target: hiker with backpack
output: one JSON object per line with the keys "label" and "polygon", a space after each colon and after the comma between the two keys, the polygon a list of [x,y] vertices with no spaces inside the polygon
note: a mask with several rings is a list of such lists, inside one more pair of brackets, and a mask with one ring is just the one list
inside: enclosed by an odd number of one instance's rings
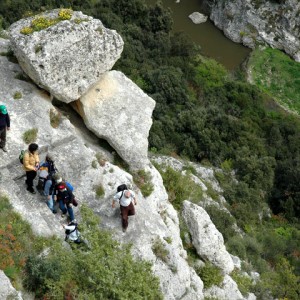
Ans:
{"label": "hiker with backpack", "polygon": [[57,213],[56,207],[54,199],[54,193],[55,181],[54,177],[57,170],[55,166],[54,161],[51,155],[48,153],[45,158],[45,161],[40,164],[38,184],[37,185],[37,189],[40,193],[42,195],[46,196],[46,201],[47,205],[54,214]]}
{"label": "hiker with backpack", "polygon": [[113,198],[112,203],[112,208],[115,208],[115,202],[119,202],[120,206],[122,221],[122,229],[125,233],[128,227],[128,216],[136,215],[135,214],[135,209],[134,205],[137,205],[137,200],[135,194],[132,190],[128,189],[126,185],[124,184],[123,184],[119,186],[118,185],[117,192]]}
{"label": "hiker with backpack", "polygon": [[24,152],[23,161],[23,166],[26,172],[26,179],[25,183],[27,184],[27,191],[28,191],[33,194],[37,194],[36,193],[33,187],[33,182],[36,176],[37,176],[37,172],[39,168],[40,158],[39,160],[38,150],[38,146],[36,143],[32,143],[28,146],[28,150]]}
{"label": "hiker with backpack", "polygon": [[80,233],[78,229],[78,225],[76,219],[73,219],[72,221],[67,224],[69,225],[62,225],[65,230],[65,235],[66,233],[65,240],[66,241],[68,241],[69,240],[77,244],[79,244],[82,242],[80,237]]}
{"label": "hiker with backpack", "polygon": [[0,105],[0,149],[1,147],[2,151],[7,152],[6,143],[6,134],[7,130],[10,130],[10,118],[5,105]]}
{"label": "hiker with backpack", "polygon": [[74,213],[72,207],[72,203],[74,203],[74,196],[72,192],[67,186],[67,185],[62,179],[62,178],[57,176],[56,179],[55,189],[54,194],[54,200],[59,203],[59,207],[62,212],[62,217],[65,217],[67,213],[68,212],[70,219],[70,221],[74,220]]}

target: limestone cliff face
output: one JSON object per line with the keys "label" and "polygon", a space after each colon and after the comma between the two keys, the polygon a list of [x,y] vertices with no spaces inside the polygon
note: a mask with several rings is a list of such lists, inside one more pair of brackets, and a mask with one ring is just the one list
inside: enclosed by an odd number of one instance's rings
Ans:
{"label": "limestone cliff face", "polygon": [[[150,162],[144,168],[151,174],[154,191],[149,197],[145,198],[133,181],[132,175],[113,164],[113,154],[99,146],[100,143],[89,140],[82,128],[75,127],[63,114],[58,127],[52,127],[50,121],[50,112],[57,112],[57,108],[52,105],[50,96],[39,89],[32,83],[17,79],[23,72],[19,65],[8,61],[5,56],[0,56],[0,95],[1,103],[6,105],[11,118],[11,129],[8,133],[7,141],[8,153],[0,152],[0,193],[7,194],[14,208],[31,225],[34,232],[39,235],[50,236],[54,234],[63,238],[64,233],[61,227],[61,219],[59,214],[55,215],[49,210],[42,196],[27,193],[24,184],[23,170],[18,158],[21,149],[26,149],[27,145],[23,142],[22,135],[27,129],[38,128],[37,142],[40,147],[40,159],[44,159],[47,151],[55,157],[57,168],[72,184],[75,188],[75,193],[79,202],[79,206],[74,208],[75,217],[80,220],[80,206],[84,203],[90,206],[101,219],[101,227],[112,230],[115,238],[121,242],[129,242],[133,244],[133,256],[149,260],[153,265],[153,270],[160,280],[160,286],[166,300],[184,299],[189,300],[200,300],[213,295],[217,295],[219,299],[238,299],[243,299],[230,275],[226,275],[222,286],[209,290],[205,290],[201,279],[189,263],[180,235],[178,214],[170,203],[160,174]],[[137,195],[138,203],[135,216],[130,218],[128,231],[124,234],[121,230],[119,210],[111,208],[111,200],[117,187],[121,182],[130,185]],[[194,222],[189,216],[195,216],[200,212],[205,218],[206,225],[213,229],[213,235],[217,237],[214,244],[215,249],[222,249],[216,258],[214,254],[210,255],[205,254],[205,259],[223,266],[226,273],[230,272],[233,263],[225,248],[223,241],[207,215],[202,209],[190,204],[185,204],[192,209],[185,215],[188,222]],[[196,165],[197,173],[194,180],[205,189],[205,182],[209,181],[215,190],[221,190],[213,176],[213,170]],[[156,256],[152,248],[155,240],[159,240],[168,251],[167,261],[163,261]],[[206,231],[206,240],[196,232],[192,233],[194,246],[201,244],[202,249],[209,249],[205,242],[210,240]],[[183,163],[177,160],[159,157],[155,161],[163,163],[169,160],[171,165],[179,171],[184,172]],[[100,184],[104,187],[105,194],[100,200],[96,197],[95,186]],[[9,41],[0,39],[0,53],[9,50]],[[95,156],[102,156],[104,163],[99,165]],[[23,98],[16,100],[12,97],[18,91]],[[0,277],[0,287],[8,278]],[[107,94],[114,91],[113,86],[111,90],[104,90]],[[199,219],[198,228],[202,226]],[[200,256],[203,251],[199,249]],[[148,102],[153,106],[152,101]]]}
{"label": "limestone cliff face", "polygon": [[269,45],[270,47],[279,49],[284,51],[297,61],[300,62],[300,2],[297,0],[286,0],[283,4],[279,4],[269,1],[262,1],[263,3],[259,4],[254,0],[226,0],[222,1],[210,0],[204,0],[205,4],[210,7],[210,19],[214,22],[216,26],[222,30],[227,37],[235,42],[242,43],[248,47],[253,48],[257,45]]}

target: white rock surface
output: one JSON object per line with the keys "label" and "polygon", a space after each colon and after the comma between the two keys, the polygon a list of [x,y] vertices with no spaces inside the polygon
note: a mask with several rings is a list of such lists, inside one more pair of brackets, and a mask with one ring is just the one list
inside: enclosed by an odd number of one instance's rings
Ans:
{"label": "white rock surface", "polygon": [[183,217],[189,229],[190,233],[192,237],[192,242],[197,251],[198,255],[205,260],[209,261],[213,264],[218,267],[226,274],[228,274],[234,270],[234,264],[230,255],[227,251],[225,247],[223,237],[221,233],[217,230],[215,226],[212,222],[209,216],[203,208],[192,203],[188,201],[184,201],[183,210]]}
{"label": "white rock surface", "polygon": [[[86,92],[88,88],[100,78],[101,74],[111,69],[120,56],[123,50],[123,41],[120,35],[116,31],[105,28],[100,20],[94,19],[79,12],[73,12],[72,19],[61,21],[54,25],[40,31],[36,31],[28,35],[20,34],[22,28],[30,26],[31,22],[36,16],[20,20],[10,26],[9,32],[13,50],[22,68],[35,83],[47,90],[58,99],[68,103],[78,99]],[[59,10],[55,10],[42,14],[47,18],[57,18]],[[78,20],[82,20],[78,24]]]}
{"label": "white rock surface", "polygon": [[199,24],[204,23],[206,22],[208,17],[198,12],[193,12],[193,13],[189,15],[189,17],[193,22],[195,24]]}
{"label": "white rock surface", "polygon": [[21,300],[23,299],[21,293],[16,291],[14,287],[12,285],[9,279],[4,273],[1,269],[0,271],[0,299],[4,299],[2,300],[8,299]]}
{"label": "white rock surface", "polygon": [[122,73],[118,71],[110,71],[102,75],[100,80],[90,88],[85,95],[81,97],[78,110],[82,116],[87,127],[98,136],[107,140],[109,143],[129,165],[131,169],[144,169],[149,162],[148,157],[148,137],[152,122],[152,113],[155,106],[155,101],[147,95],[134,83]]}

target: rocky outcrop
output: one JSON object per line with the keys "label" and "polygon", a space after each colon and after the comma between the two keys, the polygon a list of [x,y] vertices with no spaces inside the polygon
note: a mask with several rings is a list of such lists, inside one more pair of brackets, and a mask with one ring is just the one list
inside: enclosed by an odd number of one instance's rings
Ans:
{"label": "rocky outcrop", "polygon": [[[179,223],[177,213],[167,200],[167,196],[161,176],[153,166],[149,165],[145,169],[150,172],[155,190],[149,197],[145,198],[133,182],[132,175],[112,164],[112,154],[100,147],[98,142],[93,143],[81,135],[81,131],[75,128],[67,118],[62,115],[59,126],[55,128],[50,125],[49,111],[57,109],[51,104],[49,96],[39,90],[31,83],[14,78],[23,71],[18,65],[8,61],[5,56],[0,56],[0,92],[2,103],[6,105],[11,118],[11,129],[8,133],[7,142],[8,153],[0,152],[0,192],[8,196],[15,210],[29,223],[36,234],[47,236],[54,234],[61,237],[63,242],[64,231],[61,226],[61,218],[59,213],[55,215],[48,209],[42,196],[27,193],[24,184],[23,170],[18,160],[19,151],[27,147],[22,140],[22,135],[27,129],[38,128],[37,142],[40,147],[40,157],[43,161],[47,150],[54,156],[58,170],[70,181],[75,188],[75,193],[79,203],[79,207],[74,207],[75,217],[80,220],[79,208],[84,203],[88,204],[101,218],[101,227],[112,230],[116,239],[123,243],[132,243],[132,250],[135,257],[142,258],[152,262],[154,273],[159,277],[161,288],[165,298],[169,300],[182,299],[200,300],[204,298],[203,293],[203,284],[200,278],[188,264],[186,252],[183,248],[179,230]],[[126,183],[132,186],[137,195],[138,203],[135,216],[130,218],[129,227],[126,234],[122,233],[120,221],[119,210],[111,208],[111,201],[117,187],[120,183]],[[157,257],[152,249],[153,244],[156,239],[160,240],[169,253],[168,258],[164,261]],[[104,187],[105,194],[100,200],[96,196],[95,187],[100,184]],[[22,98],[18,100],[13,99],[13,95],[17,91],[22,94]],[[103,156],[103,164],[98,164],[96,156]],[[8,43],[0,39],[5,45]],[[168,238],[169,243],[164,239]]]}
{"label": "rocky outcrop", "polygon": [[76,103],[77,109],[83,118],[86,126],[98,136],[105,139],[129,165],[131,169],[144,169],[149,162],[148,157],[148,137],[152,122],[152,113],[155,106],[155,101],[147,95],[134,83],[122,73],[117,71],[112,71],[104,73],[100,80],[90,88],[86,94]]}
{"label": "rocky outcrop", "polygon": [[220,268],[226,274],[228,274],[234,270],[234,264],[230,255],[226,250],[222,234],[217,230],[215,226],[212,222],[209,216],[204,209],[188,201],[184,201],[183,217],[188,227],[192,237],[192,242],[197,251],[198,255],[205,260],[209,261],[213,264]]}
{"label": "rocky outcrop", "polygon": [[4,273],[1,269],[0,271],[0,299],[9,299],[22,300],[23,298],[21,294],[15,290],[15,289],[11,284],[9,279]]}
{"label": "rocky outcrop", "polygon": [[269,1],[263,1],[258,4],[257,1],[251,0],[216,1],[206,0],[206,4],[209,4],[211,12],[210,19],[214,22],[216,26],[222,30],[226,36],[235,42],[242,43],[246,46],[252,48],[260,44],[266,44],[273,48],[283,50],[297,61],[300,62],[300,2],[297,0],[287,0],[280,4]]}
{"label": "rocky outcrop", "polygon": [[199,24],[206,22],[208,17],[198,12],[193,12],[193,13],[189,15],[189,18],[194,22],[192,23]]}
{"label": "rocky outcrop", "polygon": [[[22,136],[25,131],[32,128],[38,128],[37,142],[40,147],[40,158],[43,160],[47,151],[55,157],[56,165],[60,173],[71,182],[75,189],[75,193],[79,203],[79,207],[74,207],[75,216],[80,221],[80,206],[85,202],[100,218],[101,222],[100,226],[111,231],[116,239],[122,243],[132,243],[132,254],[138,258],[146,259],[153,264],[152,271],[160,278],[160,286],[166,300],[182,299],[187,300],[203,300],[205,291],[202,280],[188,263],[187,253],[183,247],[180,235],[179,220],[178,214],[170,203],[160,174],[150,163],[145,166],[145,170],[151,174],[154,190],[150,196],[144,197],[133,181],[132,175],[113,164],[113,156],[110,150],[106,150],[99,146],[99,141],[95,136],[95,141],[81,128],[76,128],[60,110],[52,105],[50,96],[37,88],[32,83],[17,79],[21,77],[22,71],[19,65],[9,62],[5,56],[0,56],[0,90],[1,102],[7,106],[11,119],[11,129],[8,133],[7,142],[8,153],[0,152],[0,193],[7,194],[14,209],[29,223],[36,234],[46,236],[57,235],[63,240],[64,233],[61,224],[62,220],[59,214],[54,215],[45,204],[45,199],[41,196],[27,193],[24,184],[23,170],[18,158],[21,149],[25,149],[27,145],[23,142]],[[217,249],[225,256],[218,233],[211,223],[209,218],[199,207],[186,209],[186,220],[195,223],[194,227],[190,225],[193,242],[197,240],[200,244],[207,241],[209,232],[204,230],[202,236],[197,235],[197,230],[204,224],[200,218],[204,218],[207,225],[210,229],[213,236],[209,238],[216,243],[210,243],[211,247],[216,247],[216,252],[212,251],[211,258],[203,250],[203,256],[222,266],[223,262]],[[122,233],[120,221],[119,210],[111,208],[111,201],[117,187],[120,183],[125,183],[131,186],[136,193],[138,201],[136,208],[136,215],[130,218],[127,233]],[[108,72],[108,81],[97,91],[97,86],[94,93],[117,94],[122,89],[119,85],[117,78],[126,80],[120,72]],[[211,185],[219,189],[217,182],[213,177],[213,171],[197,165],[193,165],[196,171],[195,179],[205,187],[205,182],[209,181]],[[158,240],[168,253],[164,259],[158,256],[153,249],[154,242]],[[50,121],[50,111],[60,112],[61,116],[58,126],[52,127]],[[6,51],[10,45],[8,41],[0,39],[0,52]],[[104,188],[105,193],[101,199],[96,197],[96,187],[100,185]],[[230,294],[222,287],[210,294]],[[19,92],[23,97],[17,100],[13,99],[14,92]],[[129,89],[129,93],[133,93],[135,99],[144,96]],[[171,160],[179,169],[183,167],[179,161]],[[222,268],[228,273],[232,263],[228,261],[228,266]],[[145,109],[145,102],[140,109]],[[97,162],[101,156],[101,163]],[[216,259],[212,257],[214,252]],[[0,287],[2,282],[0,278]]]}
{"label": "rocky outcrop", "polygon": [[60,100],[68,103],[78,99],[85,93],[90,86],[98,80],[103,73],[111,69],[122,53],[123,47],[123,41],[120,35],[116,31],[105,28],[100,20],[95,19],[80,12],[72,12],[72,16],[70,20],[63,20],[53,25],[39,31],[35,31],[29,34],[23,34],[21,31],[31,26],[33,20],[40,18],[48,20],[54,20],[58,19],[59,10],[54,10],[38,16],[22,19],[10,26],[9,31],[12,48],[18,60],[20,65],[30,78],[41,87],[47,90],[55,97]]}

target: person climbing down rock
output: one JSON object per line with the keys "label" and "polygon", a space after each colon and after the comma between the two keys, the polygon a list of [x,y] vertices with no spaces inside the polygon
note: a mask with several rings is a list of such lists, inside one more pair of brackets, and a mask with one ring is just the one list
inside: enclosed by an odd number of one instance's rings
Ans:
{"label": "person climbing down rock", "polygon": [[[136,215],[135,214],[135,209],[134,205],[137,205],[137,200],[135,194],[132,190],[127,189],[127,185],[122,185],[118,187],[117,192],[113,198],[112,204],[112,208],[115,208],[115,202],[119,202],[120,206],[122,221],[122,229],[125,233],[128,227],[128,216]],[[120,187],[124,188],[124,190],[120,190]]]}
{"label": "person climbing down rock", "polygon": [[38,153],[38,145],[34,143],[32,143],[28,146],[28,150],[25,152],[23,160],[23,166],[26,172],[26,179],[25,183],[27,184],[27,191],[28,191],[34,194],[36,193],[33,187],[33,181],[35,178],[37,174],[37,170],[39,169],[39,165],[40,161]]}
{"label": "person climbing down rock", "polygon": [[6,143],[6,134],[7,130],[10,130],[10,118],[5,105],[0,105],[0,148],[5,152],[7,152]]}
{"label": "person climbing down rock", "polygon": [[74,195],[73,194],[67,187],[66,183],[64,181],[63,182],[61,177],[56,176],[56,182],[54,196],[54,201],[58,201],[60,210],[62,211],[62,217],[65,217],[67,213],[68,212],[70,219],[70,221],[74,220],[74,213],[72,207],[72,203]]}

